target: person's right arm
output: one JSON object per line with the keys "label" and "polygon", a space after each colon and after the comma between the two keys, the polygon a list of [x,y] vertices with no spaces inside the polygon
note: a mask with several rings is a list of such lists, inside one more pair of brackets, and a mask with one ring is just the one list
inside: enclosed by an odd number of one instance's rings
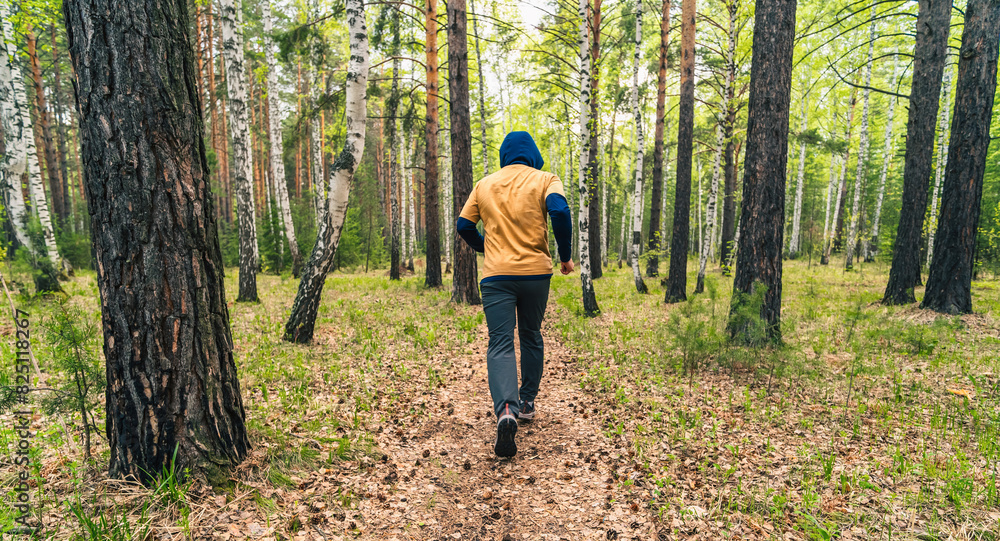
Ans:
{"label": "person's right arm", "polygon": [[478,231],[476,225],[480,220],[477,195],[477,189],[474,187],[456,223],[457,232],[461,238],[475,250],[478,252],[484,252],[485,248],[484,238]]}

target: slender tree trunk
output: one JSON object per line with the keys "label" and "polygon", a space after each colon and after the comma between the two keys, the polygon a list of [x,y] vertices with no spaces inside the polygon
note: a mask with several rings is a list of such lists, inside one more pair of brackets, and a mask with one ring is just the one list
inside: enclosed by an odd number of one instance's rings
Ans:
{"label": "slender tree trunk", "polygon": [[226,470],[242,461],[250,449],[233,351],[223,279],[224,274],[211,194],[198,99],[186,1],[173,0],[119,0],[110,12],[104,3],[91,0],[67,0],[63,6],[71,55],[76,71],[77,99],[95,249],[97,256],[108,379],[106,402],[111,477],[135,478],[148,485],[167,468],[180,472],[190,471],[216,485],[229,480]]}
{"label": "slender tree trunk", "polygon": [[584,313],[587,317],[596,317],[601,312],[596,300],[591,271],[591,257],[589,247],[589,228],[590,214],[589,207],[590,201],[588,185],[588,163],[591,127],[593,120],[590,116],[592,95],[591,62],[588,8],[588,0],[580,0],[578,12],[580,20],[579,45],[579,109],[580,151],[578,167],[578,191],[579,199],[578,230],[581,284]]}
{"label": "slender tree trunk", "polygon": [[828,187],[827,186],[825,205],[825,216],[823,238],[823,258],[826,259],[826,242],[829,240],[831,220],[831,204],[833,203],[834,191],[838,186],[837,181],[836,170],[837,154],[831,154]]}
{"label": "slender tree trunk", "polygon": [[[455,260],[455,233],[456,227],[455,223],[454,210],[458,204],[454,197],[454,185],[451,170],[451,159],[443,161],[443,177],[441,182],[444,194],[444,202],[442,206],[444,217],[444,247],[446,254],[446,262],[445,273],[452,273]],[[450,134],[450,102],[447,95],[443,100],[448,113],[443,116],[444,127],[442,131],[446,134]],[[450,135],[446,135],[442,140],[444,154],[450,157]],[[447,86],[441,89],[444,93],[448,91]]]}
{"label": "slender tree trunk", "polygon": [[[755,23],[748,105],[747,145],[742,208],[742,241],[739,245],[731,311],[735,313],[758,288],[765,288],[759,316],[766,322],[768,339],[781,341],[780,316],[781,305],[783,228],[785,212],[785,185],[788,148],[787,144],[796,4],[795,0],[759,0],[755,5]],[[729,330],[732,336],[746,342],[754,341],[747,323],[736,318],[730,321]]]}
{"label": "slender tree trunk", "polygon": [[983,187],[997,79],[998,47],[1000,40],[1000,0],[970,0],[966,8],[961,50],[959,58],[954,118],[952,122],[948,162],[943,190],[941,213],[937,228],[937,237],[941,248],[935,252],[930,268],[925,295],[921,307],[949,314],[972,313],[971,285]]}
{"label": "slender tree trunk", "polygon": [[590,50],[591,58],[590,134],[589,153],[587,158],[589,179],[588,181],[589,237],[588,241],[589,247],[591,275],[592,279],[600,279],[603,275],[603,268],[601,264],[600,235],[601,216],[598,204],[599,190],[598,144],[600,124],[599,101],[598,97],[599,91],[600,42],[601,12],[602,0],[593,0],[593,6],[591,10],[591,25],[590,34],[592,41]]}
{"label": "slender tree trunk", "polygon": [[61,189],[63,196],[63,206],[60,215],[64,217],[64,227],[71,230],[75,227],[72,219],[73,209],[73,201],[68,180],[68,171],[64,124],[60,118],[63,113],[61,71],[58,50],[56,27],[53,23],[50,27],[52,49],[54,84],[52,92],[54,98],[55,112],[54,116],[57,145],[57,153],[60,173]]}
{"label": "slender tree trunk", "polygon": [[42,147],[51,200],[51,209],[55,214],[57,221],[56,226],[61,228],[66,226],[67,216],[63,215],[65,211],[63,185],[59,173],[59,169],[52,135],[51,124],[42,76],[40,62],[37,52],[37,40],[30,26],[27,32],[27,51],[35,94],[36,115],[38,120],[38,126],[41,131]]}
{"label": "slender tree trunk", "polygon": [[836,197],[831,224],[830,238],[825,240],[823,256],[821,258],[821,265],[829,264],[829,259],[842,230],[844,200],[846,196],[846,180],[847,170],[850,154],[850,146],[854,107],[856,102],[853,90],[845,130],[845,138],[846,148],[843,157],[839,179],[836,191]]}
{"label": "slender tree trunk", "polygon": [[946,57],[946,50],[951,18],[952,0],[921,0],[916,25],[916,43],[914,49],[913,71],[909,102],[904,166],[902,204],[888,283],[882,303],[893,305],[915,303],[913,288],[920,284],[920,244],[926,211],[928,185],[930,177],[935,122],[938,110],[938,103]]}
{"label": "slender tree trunk", "polygon": [[940,113],[937,164],[935,180],[931,196],[931,207],[929,216],[927,252],[926,263],[929,269],[934,251],[935,231],[938,220],[938,202],[941,192],[942,180],[948,159],[948,125],[950,118],[949,110],[950,72],[946,67],[943,77],[941,93],[942,108]]}
{"label": "slender tree trunk", "polygon": [[284,334],[285,340],[306,343],[312,340],[318,310],[326,277],[333,264],[347,212],[347,208],[353,177],[363,155],[367,117],[367,105],[366,92],[369,67],[368,41],[363,0],[346,0],[345,8],[350,38],[350,54],[346,79],[345,102],[345,113],[346,135],[344,147],[333,163],[330,176],[323,221],[320,225],[315,246],[303,270],[299,287]]}
{"label": "slender tree trunk", "polygon": [[[800,250],[800,230],[802,207],[802,200],[804,189],[805,172],[806,144],[804,138],[800,143],[800,147],[797,179],[791,238],[789,245],[789,259],[796,259]],[[808,130],[808,103],[807,96],[803,98],[803,121],[800,136]]]}
{"label": "slender tree trunk", "polygon": [[[858,243],[859,226],[862,214],[861,203],[861,193],[866,179],[869,141],[869,124],[870,90],[875,34],[874,20],[871,25],[868,53],[868,60],[866,64],[864,79],[863,104],[860,138],[854,192],[854,199],[852,207],[852,214],[847,246],[845,268],[850,271],[853,267],[853,261],[856,247]],[[872,6],[872,18],[875,18],[875,7]]]}
{"label": "slender tree trunk", "polygon": [[638,259],[639,246],[641,242],[642,223],[639,210],[643,203],[643,162],[645,141],[642,126],[642,113],[639,106],[638,93],[638,74],[641,60],[642,20],[642,0],[636,0],[635,7],[635,36],[634,41],[635,47],[631,96],[631,103],[634,119],[634,128],[636,136],[635,161],[635,188],[633,198],[632,251],[630,263],[637,292],[644,295],[648,290],[643,280]]}
{"label": "slender tree trunk", "polygon": [[480,42],[477,25],[479,15],[476,11],[473,0],[469,0],[469,8],[473,14],[472,22],[474,45],[476,57],[477,70],[479,90],[479,104],[478,111],[480,119],[481,143],[483,167],[483,177],[489,175],[489,158],[487,132],[487,114],[485,101],[486,95],[483,70],[483,62],[480,53]]}
{"label": "slender tree trunk", "polygon": [[708,224],[706,229],[703,233],[700,249],[699,264],[699,270],[696,284],[695,293],[702,293],[704,289],[704,283],[707,263],[715,235],[717,215],[717,198],[720,175],[720,162],[723,151],[724,135],[723,129],[720,124],[717,128],[717,148],[714,157],[712,179],[706,211]]}
{"label": "slender tree trunk", "polygon": [[[390,181],[390,213],[391,217],[390,272],[390,280],[400,280],[402,238],[399,197],[401,191],[399,187],[400,175],[399,168],[400,138],[398,132],[398,121],[396,117],[399,99],[398,83],[399,63],[398,55],[395,55],[392,66],[392,79],[389,103],[387,107],[387,122],[390,159],[389,169]],[[394,16],[392,25],[394,33],[398,37],[398,19]]]}
{"label": "slender tree trunk", "polygon": [[[5,153],[0,159],[0,189],[2,189],[3,203],[17,246],[26,248],[30,253],[36,251],[28,236],[26,224],[27,220],[27,210],[24,199],[22,184],[22,177],[28,167],[27,148],[27,139],[31,137],[31,129],[24,124],[27,105],[23,92],[23,79],[17,63],[13,61],[16,52],[11,19],[7,0],[0,0],[0,117],[4,142]],[[19,86],[20,95],[16,90]]]}
{"label": "slender tree trunk", "polygon": [[[886,183],[889,168],[894,151],[893,138],[893,124],[896,98],[891,98],[888,107],[883,149],[883,160],[872,228],[870,239],[866,244],[865,255],[865,261],[873,262],[879,250],[879,236],[881,213],[884,200]],[[898,77],[898,56],[894,56],[893,63],[893,75],[891,80],[894,84]]]}
{"label": "slender tree trunk", "polygon": [[[231,225],[234,219],[233,198],[233,179],[230,166],[229,125],[228,116],[223,105],[224,101],[220,97],[219,102],[223,109],[220,115],[220,127],[219,136],[222,146],[222,154],[220,158],[223,194],[222,199],[224,203],[226,223]],[[219,65],[218,70],[221,77],[223,88],[227,87],[227,80],[224,49],[224,36],[222,30],[222,21],[220,16],[218,37],[219,49]]]}
{"label": "slender tree trunk", "polygon": [[311,160],[310,172],[311,183],[314,191],[313,198],[316,209],[317,223],[321,223],[323,219],[322,214],[325,210],[326,192],[323,171],[322,130],[320,124],[320,116],[318,110],[323,77],[318,68],[313,71],[312,89],[310,95],[310,155]]}
{"label": "slender tree trunk", "polygon": [[[448,27],[448,59],[451,137],[451,156],[454,196],[454,215],[459,215],[464,204],[472,190],[473,184],[471,145],[471,129],[469,117],[468,60],[465,0],[451,0],[447,5]],[[454,241],[455,265],[453,279],[452,302],[476,305],[481,304],[477,278],[478,274],[476,252],[456,235]]]}
{"label": "slender tree trunk", "polygon": [[671,4],[670,0],[663,0],[661,13],[656,106],[653,165],[651,190],[652,194],[648,256],[646,274],[650,277],[658,276],[659,259],[658,254],[662,240],[660,236],[661,227],[662,197],[665,191],[663,185],[664,171],[664,142],[666,79],[669,43],[668,34],[670,23],[670,12]]}
{"label": "slender tree trunk", "polygon": [[695,34],[696,0],[682,0],[682,31],[678,144],[674,216],[670,255],[670,264],[664,302],[671,303],[686,300],[686,276],[690,229],[691,170],[692,161],[694,117],[694,92]]}
{"label": "slender tree trunk", "polygon": [[[438,144],[439,115],[438,108],[438,79],[437,26],[437,0],[426,0],[425,21],[426,34],[425,41],[426,99],[425,132],[425,178],[426,262],[425,287],[442,287],[440,231],[439,217]],[[450,230],[450,223],[446,223],[446,231]]]}
{"label": "slender tree trunk", "polygon": [[601,202],[600,213],[601,219],[599,223],[600,234],[599,239],[600,266],[603,268],[607,261],[607,230],[606,226],[607,220],[607,182],[608,178],[604,138],[600,138],[598,155],[600,160],[599,171],[599,178],[601,197]]}
{"label": "slender tree trunk", "polygon": [[223,40],[223,53],[226,59],[229,121],[233,143],[235,170],[234,180],[236,192],[239,233],[240,262],[238,302],[258,302],[256,274],[259,268],[259,258],[256,229],[256,211],[254,203],[254,189],[252,176],[253,166],[250,144],[247,107],[247,90],[245,86],[242,15],[233,0],[220,0]]}
{"label": "slender tree trunk", "polygon": [[[269,118],[269,134],[270,144],[269,149],[270,169],[274,184],[276,204],[281,215],[281,220],[292,257],[292,274],[297,278],[300,274],[303,262],[301,253],[298,246],[294,223],[292,219],[283,159],[283,137],[279,115],[277,71],[274,56],[274,44],[265,44],[265,60],[268,69],[267,82],[267,93],[270,111]],[[263,5],[264,13],[264,34],[270,37],[273,31],[270,0],[266,0]]]}
{"label": "slender tree trunk", "polygon": [[407,267],[412,273],[414,270],[414,260],[416,248],[416,219],[415,221],[416,212],[414,183],[413,172],[413,164],[415,153],[415,146],[410,148],[410,137],[407,135],[407,148],[406,153],[409,158],[409,171],[405,172],[406,184],[407,228]]}

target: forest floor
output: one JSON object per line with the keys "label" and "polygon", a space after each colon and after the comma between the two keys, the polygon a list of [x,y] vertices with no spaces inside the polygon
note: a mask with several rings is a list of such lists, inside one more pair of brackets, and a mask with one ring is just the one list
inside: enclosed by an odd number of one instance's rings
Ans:
{"label": "forest floor", "polygon": [[[237,360],[253,450],[226,490],[169,482],[150,490],[106,479],[107,447],[103,434],[94,435],[94,462],[84,461],[78,421],[71,415],[35,414],[37,470],[31,500],[45,522],[44,539],[160,539],[446,540],[709,539],[1000,539],[1000,406],[1000,282],[974,282],[974,316],[947,317],[909,307],[888,308],[878,305],[888,268],[876,263],[851,273],[801,262],[785,262],[782,348],[737,348],[723,339],[732,281],[711,271],[706,292],[678,305],[663,305],[660,279],[646,279],[650,295],[635,295],[630,269],[610,267],[596,285],[602,315],[592,320],[580,317],[579,276],[554,276],[544,330],[547,361],[535,420],[520,426],[517,458],[500,460],[491,454],[495,423],[485,373],[486,328],[481,308],[451,304],[449,290],[426,290],[419,275],[392,284],[383,273],[332,275],[326,284],[315,343],[304,347],[279,340],[298,282],[287,277],[259,276],[260,304],[230,303]],[[66,286],[71,298],[97,323],[95,276],[84,273]],[[8,493],[0,510],[0,524],[12,524],[13,468],[0,469]],[[13,328],[4,321],[0,375],[12,373]],[[0,438],[9,449],[17,442],[10,415],[4,415]],[[44,345],[35,344],[47,379],[66,378],[47,367]],[[43,301],[32,307],[36,325],[44,325],[48,307]],[[235,272],[227,276],[227,298],[235,299]]]}

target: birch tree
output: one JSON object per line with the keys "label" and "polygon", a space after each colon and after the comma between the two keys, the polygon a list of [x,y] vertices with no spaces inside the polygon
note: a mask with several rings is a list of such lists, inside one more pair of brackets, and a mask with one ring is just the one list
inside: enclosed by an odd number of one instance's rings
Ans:
{"label": "birch tree", "polygon": [[588,0],[580,0],[578,12],[580,20],[579,43],[579,112],[580,150],[578,166],[578,193],[579,197],[578,240],[583,307],[586,317],[595,317],[600,313],[592,280],[589,241],[589,222],[590,216],[588,189],[588,164],[590,140],[590,130],[592,121],[590,117],[591,105],[591,62],[588,13]]}
{"label": "birch tree", "polygon": [[[874,260],[879,250],[879,236],[881,213],[884,200],[886,183],[888,173],[894,151],[893,138],[893,126],[895,106],[897,100],[894,96],[889,102],[886,123],[883,149],[883,159],[872,227],[872,232],[870,238],[866,243],[865,252],[865,260],[870,262]],[[898,79],[898,54],[893,57],[893,70],[892,83]]]}
{"label": "birch tree", "polygon": [[875,34],[875,7],[872,6],[872,22],[870,31],[868,53],[864,76],[863,106],[859,147],[854,190],[853,207],[847,246],[845,268],[849,270],[853,269],[853,261],[858,239],[859,227],[861,219],[861,193],[866,175],[868,155],[869,137],[869,124],[870,90]]}
{"label": "birch tree", "polygon": [[346,135],[344,147],[332,164],[327,192],[325,212],[312,253],[303,271],[299,287],[284,334],[285,340],[303,343],[311,341],[326,276],[332,266],[346,216],[352,180],[363,153],[366,133],[367,107],[366,91],[369,68],[368,40],[363,0],[346,0],[345,9],[350,39],[350,53],[346,79],[345,113]]}
{"label": "birch tree", "polygon": [[[798,170],[791,237],[789,245],[789,256],[792,260],[797,257],[800,250],[800,227],[805,174],[806,142],[804,137],[800,142]],[[800,135],[805,133],[808,129],[808,101],[807,96],[803,98],[803,112],[802,129]]]}
{"label": "birch tree", "polygon": [[938,203],[941,191],[942,179],[947,166],[948,156],[947,146],[948,142],[948,123],[950,119],[949,95],[951,74],[949,69],[945,69],[942,82],[941,97],[942,107],[939,121],[938,156],[934,185],[932,191],[931,207],[929,216],[928,231],[928,239],[926,265],[929,267],[931,263],[934,249],[935,234],[938,218]]}
{"label": "birch tree", "polygon": [[645,294],[648,290],[643,280],[638,258],[638,254],[641,241],[642,222],[641,217],[641,208],[643,204],[643,162],[645,141],[642,126],[642,113],[639,106],[638,93],[638,74],[641,60],[642,16],[642,0],[636,0],[635,7],[635,35],[634,42],[635,46],[631,96],[631,102],[634,118],[634,128],[636,141],[635,160],[635,186],[632,205],[633,210],[632,235],[632,251],[630,259],[635,285],[638,293]]}
{"label": "birch tree", "polygon": [[[717,139],[712,172],[712,180],[710,186],[706,211],[708,224],[702,234],[700,246],[699,267],[696,284],[695,293],[702,293],[704,289],[704,283],[707,263],[715,235],[717,219],[717,197],[720,177],[721,159],[723,150],[724,134],[721,125],[717,125]],[[725,103],[722,110],[726,110]]]}
{"label": "birch tree", "polygon": [[[275,195],[275,199],[288,243],[293,262],[292,272],[295,277],[299,276],[303,263],[296,237],[295,228],[292,218],[284,166],[283,153],[283,139],[279,111],[277,73],[274,55],[273,44],[267,44],[265,48],[265,60],[268,71],[266,80],[267,86],[267,97],[270,111],[269,118],[269,134],[270,144],[269,148],[270,170],[273,180]],[[272,36],[273,26],[270,0],[266,0],[263,5],[264,14],[264,32],[266,37]]]}
{"label": "birch tree", "polygon": [[241,10],[237,10],[234,0],[220,0],[221,23],[223,38],[223,50],[227,79],[229,122],[233,144],[234,169],[233,180],[235,185],[238,219],[240,265],[238,302],[258,302],[256,273],[259,268],[259,258],[256,229],[256,215],[253,180],[253,169],[247,108],[246,69],[244,61],[244,42]]}
{"label": "birch tree", "polygon": [[27,165],[27,156],[22,112],[15,98],[15,80],[23,85],[19,68],[13,60],[15,51],[9,7],[6,0],[0,0],[0,68],[0,119],[2,123],[5,153],[0,164],[0,188],[3,192],[3,203],[18,244],[30,251],[34,250],[29,239],[26,228],[27,212],[22,190],[22,177]]}

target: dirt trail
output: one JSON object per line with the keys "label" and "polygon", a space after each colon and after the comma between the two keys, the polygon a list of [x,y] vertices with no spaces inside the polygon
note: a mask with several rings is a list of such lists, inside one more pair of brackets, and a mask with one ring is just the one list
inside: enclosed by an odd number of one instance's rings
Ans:
{"label": "dirt trail", "polygon": [[598,418],[587,405],[588,397],[580,390],[571,353],[555,339],[557,332],[545,325],[546,364],[537,404],[539,413],[533,421],[521,423],[518,434],[518,455],[512,459],[498,459],[492,449],[496,423],[488,390],[485,356],[487,340],[485,329],[480,329],[471,354],[451,359],[450,375],[459,376],[426,396],[429,411],[421,424],[394,431],[387,429],[376,435],[376,444],[389,458],[377,467],[366,490],[378,496],[362,500],[359,510],[365,518],[361,539],[478,540],[483,541],[657,539],[651,517],[641,502],[628,501],[617,493],[614,466],[625,450],[616,448],[602,433]]}

